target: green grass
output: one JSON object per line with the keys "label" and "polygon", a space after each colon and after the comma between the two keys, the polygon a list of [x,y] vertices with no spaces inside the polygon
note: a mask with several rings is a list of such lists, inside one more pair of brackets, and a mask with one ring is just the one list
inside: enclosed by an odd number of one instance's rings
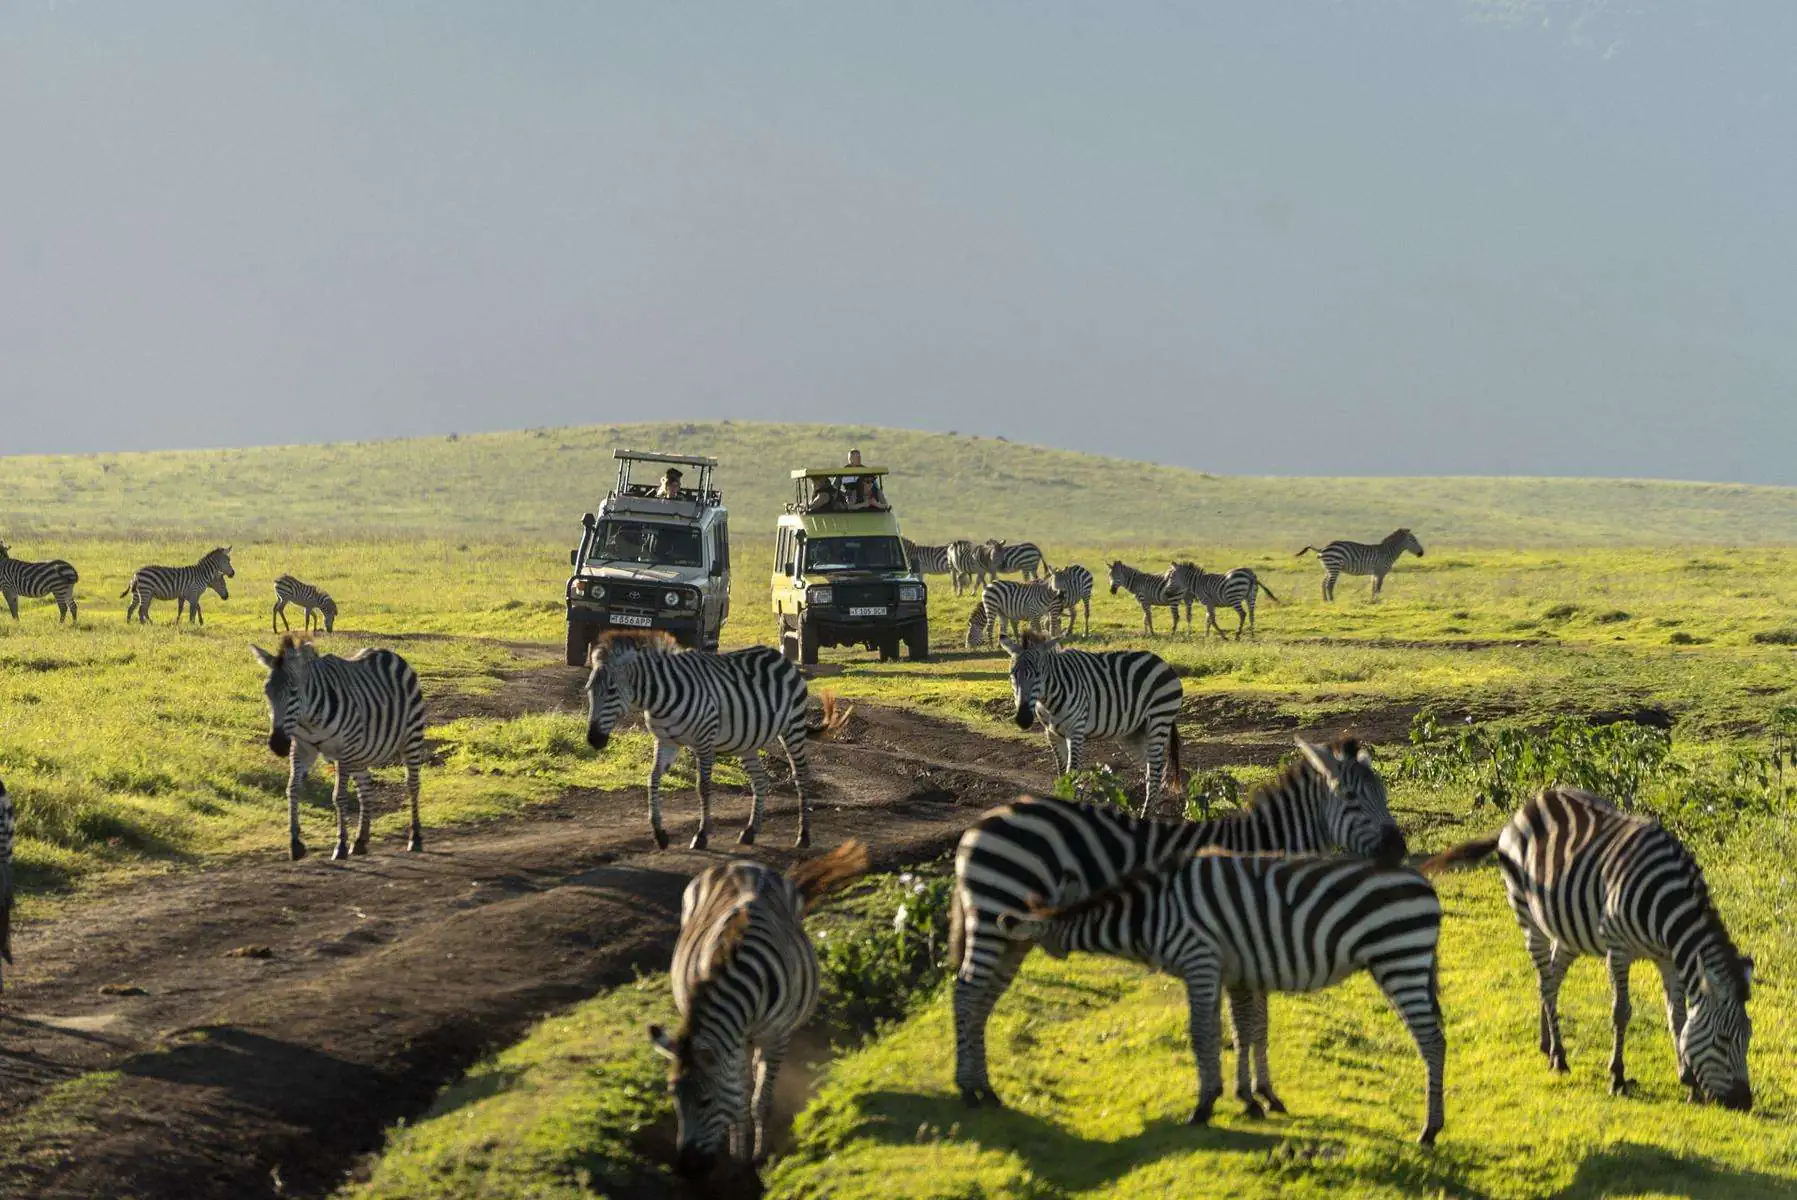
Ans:
{"label": "green grass", "polygon": [[0,539],[18,543],[17,554],[49,557],[69,531],[150,530],[242,540],[310,534],[360,538],[405,532],[456,538],[574,539],[581,511],[595,506],[613,478],[612,448],[626,446],[715,455],[737,535],[771,531],[775,513],[789,497],[788,468],[840,461],[850,444],[897,473],[888,488],[910,536],[928,540],[970,535],[1127,544],[1169,535],[1213,545],[1298,545],[1338,537],[1377,539],[1399,525],[1413,525],[1431,553],[1472,545],[1660,545],[1797,542],[1797,488],[1623,480],[1451,478],[1359,479],[1244,477],[1148,465],[1000,440],[869,427],[721,422],[589,426],[388,442],[172,452],[0,458]]}

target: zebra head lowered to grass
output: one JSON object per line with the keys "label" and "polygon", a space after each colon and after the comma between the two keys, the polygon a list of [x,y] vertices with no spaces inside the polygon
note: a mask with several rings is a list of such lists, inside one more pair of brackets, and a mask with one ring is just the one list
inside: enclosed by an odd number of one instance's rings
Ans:
{"label": "zebra head lowered to grass", "polygon": [[1308,545],[1296,553],[1297,557],[1314,552],[1318,555],[1325,572],[1322,588],[1323,600],[1334,600],[1336,579],[1342,574],[1374,577],[1372,595],[1375,599],[1381,594],[1383,581],[1401,555],[1407,550],[1420,558],[1424,555],[1422,544],[1408,528],[1399,528],[1375,545],[1342,540],[1330,542],[1320,550]]}
{"label": "zebra head lowered to grass", "polygon": [[[13,870],[13,849],[15,833],[15,815],[13,805],[4,785],[0,782],[0,961],[9,965],[13,962],[10,935],[14,889]],[[0,972],[0,991],[4,985],[4,974]]]}
{"label": "zebra head lowered to grass", "polygon": [[[1418,1141],[1431,1146],[1445,1123],[1442,1096],[1446,1043],[1438,997],[1438,959],[1441,905],[1430,883],[1414,870],[1357,859],[1252,855],[1207,851],[1197,857],[1132,874],[1089,896],[1058,907],[1037,903],[1026,916],[1006,913],[999,927],[1059,958],[1075,950],[1122,956],[1172,974],[1186,983],[1191,1038],[1199,1075],[1198,1099],[1189,1123],[1205,1125],[1221,1092],[1219,1001],[1228,994],[1237,1026],[1238,1060],[1244,1040],[1255,1054],[1264,1055],[1267,1035],[1264,1011],[1251,1002],[1271,992],[1317,992],[1365,969],[1396,1010],[1414,1038],[1426,1068],[1426,1118]],[[1262,1116],[1261,1105],[1246,1096],[1248,1116]]]}
{"label": "zebra head lowered to grass", "polygon": [[59,624],[65,619],[72,621],[78,619],[74,587],[79,577],[74,567],[66,561],[58,559],[39,562],[10,558],[10,546],[0,542],[0,591],[14,620],[19,619],[18,598],[22,596],[29,598],[53,597],[57,603]]}
{"label": "zebra head lowered to grass", "polygon": [[172,600],[177,601],[176,622],[180,620],[184,605],[187,610],[189,622],[205,623],[200,607],[200,597],[208,589],[215,590],[221,599],[229,599],[226,579],[236,575],[230,557],[231,547],[219,547],[209,552],[197,563],[187,567],[146,566],[138,569],[121,597],[131,596],[125,615],[128,622],[135,613],[140,622],[148,622],[151,600]]}
{"label": "zebra head lowered to grass", "polygon": [[1058,634],[1062,616],[1068,612],[1068,599],[1048,580],[1023,583],[1004,580],[995,580],[985,586],[969,618],[966,642],[969,648],[989,644],[995,631],[1002,636],[1007,629],[1022,633],[1026,624],[1033,631],[1044,617],[1049,618],[1051,630]]}
{"label": "zebra head lowered to grass", "polygon": [[303,626],[308,631],[314,627],[314,612],[319,613],[324,632],[332,632],[338,609],[335,602],[327,593],[288,574],[283,574],[274,581],[275,602],[271,620],[275,632],[281,632],[281,627],[292,628],[284,610],[288,604],[296,604],[304,609]]}
{"label": "zebra head lowered to grass", "polygon": [[683,897],[681,926],[669,975],[682,1025],[671,1033],[658,1025],[649,1026],[650,1042],[671,1061],[669,1084],[677,1119],[676,1172],[688,1178],[704,1178],[723,1166],[748,1171],[765,1156],[777,1078],[791,1038],[814,1011],[820,987],[816,954],[801,922],[820,900],[866,871],[869,857],[863,843],[851,840],[825,856],[796,865],[784,874],[742,859],[708,869],[689,883]]}
{"label": "zebra head lowered to grass", "polygon": [[1658,968],[1680,1078],[1694,1101],[1706,1096],[1733,1110],[1749,1111],[1753,1102],[1747,1058],[1752,1029],[1748,1012],[1754,961],[1739,951],[1727,932],[1696,860],[1676,837],[1651,818],[1620,812],[1597,795],[1570,787],[1549,787],[1523,805],[1498,835],[1463,844],[1424,863],[1425,874],[1476,862],[1495,853],[1538,978],[1539,1048],[1555,1072],[1569,1069],[1558,1017],[1558,993],[1571,962],[1582,955],[1605,958],[1612,987],[1613,1048],[1609,1066],[1613,1094],[1627,1094],[1635,1085],[1625,1072],[1624,1047],[1631,1012],[1628,973],[1634,960],[1646,958]]}
{"label": "zebra head lowered to grass", "polygon": [[810,845],[809,774],[806,738],[834,736],[846,727],[850,706],[837,707],[834,696],[826,692],[822,722],[807,724],[808,687],[799,669],[773,648],[757,646],[726,653],[679,649],[666,633],[612,631],[602,636],[590,654],[587,692],[589,746],[603,752],[619,722],[632,710],[642,710],[656,745],[648,786],[651,829],[659,848],[669,845],[661,816],[660,783],[682,747],[690,748],[697,762],[701,816],[691,847],[705,848],[711,824],[711,774],[718,753],[737,755],[750,779],[753,796],[750,818],[738,838],[741,845],[755,842],[772,785],[759,752],[778,743],[789,757],[799,798],[800,820],[796,846]]}
{"label": "zebra head lowered to grass", "polygon": [[[372,809],[373,768],[403,763],[410,808],[409,852],[423,850],[419,808],[421,767],[429,760],[424,737],[425,708],[418,676],[402,656],[385,649],[363,649],[350,656],[321,655],[305,638],[287,633],[274,654],[252,645],[255,658],[268,672],[264,690],[272,724],[267,744],[272,754],[289,759],[288,797],[291,859],[298,860],[307,852],[299,831],[298,796],[305,777],[320,756],[337,765],[333,799],[338,823],[334,860],[367,853]],[[347,839],[346,796],[353,779],[358,807],[357,833],[353,844]]]}
{"label": "zebra head lowered to grass", "polygon": [[[953,1005],[956,1040],[956,1081],[968,1105],[999,1104],[987,1076],[985,1023],[1028,952],[1028,945],[999,930],[999,917],[1026,912],[1033,898],[1052,904],[1094,892],[1139,869],[1185,858],[1210,845],[1241,853],[1316,853],[1341,850],[1396,866],[1408,851],[1387,803],[1386,788],[1364,747],[1351,738],[1324,746],[1297,739],[1302,756],[1254,791],[1243,809],[1199,822],[1140,820],[1110,805],[1025,797],[987,812],[959,841],[950,928],[950,958],[957,966]],[[1231,998],[1239,1045],[1237,1095],[1245,1101],[1257,1094],[1278,1110],[1264,1045],[1253,1053],[1258,1084],[1248,1082],[1249,1046],[1239,1038],[1257,1022],[1265,1024],[1265,996],[1245,994]],[[1056,659],[1071,659],[1078,651],[1060,651]]]}

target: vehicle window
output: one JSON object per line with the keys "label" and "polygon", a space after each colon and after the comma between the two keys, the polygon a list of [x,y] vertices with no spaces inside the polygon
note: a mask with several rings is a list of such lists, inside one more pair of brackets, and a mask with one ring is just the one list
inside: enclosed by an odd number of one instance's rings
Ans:
{"label": "vehicle window", "polygon": [[700,532],[691,526],[673,525],[634,521],[604,520],[599,523],[589,553],[589,563],[617,562],[690,567],[703,566],[702,544]]}
{"label": "vehicle window", "polygon": [[789,551],[790,531],[784,527],[778,531],[776,547],[776,560],[774,564],[774,570],[776,574],[789,574],[788,564],[790,559]]}
{"label": "vehicle window", "polygon": [[719,560],[724,568],[728,571],[730,564],[728,529],[727,520],[718,522],[717,534],[719,545]]}
{"label": "vehicle window", "polygon": [[898,538],[891,536],[871,536],[867,537],[827,537],[810,539],[805,545],[805,569],[817,571],[850,570],[903,570],[905,566],[903,549]]}

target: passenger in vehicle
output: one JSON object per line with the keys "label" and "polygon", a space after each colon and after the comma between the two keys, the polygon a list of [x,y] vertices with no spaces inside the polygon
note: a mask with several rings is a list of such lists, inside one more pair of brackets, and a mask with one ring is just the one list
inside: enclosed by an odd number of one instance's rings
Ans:
{"label": "passenger in vehicle", "polygon": [[661,483],[655,494],[658,499],[676,500],[680,498],[682,474],[677,468],[669,468],[665,474]]}
{"label": "passenger in vehicle", "polygon": [[843,496],[837,485],[837,480],[830,477],[824,477],[813,480],[812,495],[806,507],[806,513],[818,513],[836,511],[841,511],[843,507]]}

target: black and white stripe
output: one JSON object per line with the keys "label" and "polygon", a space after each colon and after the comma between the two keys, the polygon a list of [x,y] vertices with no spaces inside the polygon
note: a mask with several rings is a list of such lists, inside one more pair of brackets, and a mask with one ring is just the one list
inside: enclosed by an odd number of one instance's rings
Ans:
{"label": "black and white stripe", "polygon": [[737,755],[750,780],[753,796],[751,815],[737,841],[752,845],[762,822],[765,798],[773,785],[758,752],[779,742],[790,760],[798,793],[800,821],[796,845],[803,847],[810,843],[807,736],[831,731],[847,719],[827,696],[823,725],[807,725],[807,684],[798,669],[773,648],[757,646],[725,653],[677,649],[665,635],[612,632],[602,637],[592,654],[587,690],[589,718],[588,743],[601,751],[626,712],[641,709],[657,746],[648,784],[651,827],[658,847],[669,845],[661,818],[660,783],[682,747],[691,748],[699,770],[700,825],[690,847],[705,848],[710,827],[712,767],[718,754]]}
{"label": "black and white stripe", "polygon": [[1609,1066],[1613,1093],[1624,1094],[1634,1085],[1624,1070],[1624,1042],[1631,1011],[1627,974],[1632,963],[1645,958],[1659,970],[1681,1082],[1727,1107],[1750,1110],[1752,1099],[1747,1057],[1752,1028],[1745,1007],[1750,997],[1753,962],[1736,948],[1716,910],[1701,870],[1686,846],[1654,820],[1618,811],[1598,796],[1570,787],[1549,787],[1526,803],[1497,836],[1468,843],[1424,863],[1426,873],[1497,854],[1510,902],[1538,974],[1539,1047],[1555,1071],[1568,1071],[1557,1008],[1558,993],[1571,962],[1582,955],[1606,959],[1612,990],[1613,1048]]}
{"label": "black and white stripe", "polygon": [[902,539],[908,558],[913,570],[920,574],[953,575],[953,569],[950,562],[948,545],[921,545],[908,539]]}
{"label": "black and white stripe", "polygon": [[1241,639],[1245,627],[1248,632],[1255,633],[1255,608],[1258,593],[1264,591],[1270,600],[1281,603],[1250,567],[1241,567],[1224,574],[1207,573],[1194,562],[1173,563],[1165,577],[1185,598],[1189,629],[1191,606],[1194,601],[1204,606],[1207,613],[1206,637],[1213,628],[1220,637],[1226,636],[1214,616],[1219,607],[1233,610],[1238,617],[1237,640]]}
{"label": "black and white stripe", "polygon": [[[999,917],[1025,912],[1033,896],[1050,903],[1065,902],[1108,886],[1129,873],[1215,845],[1236,852],[1319,852],[1336,849],[1390,863],[1401,862],[1407,849],[1390,812],[1385,786],[1366,749],[1350,738],[1326,747],[1298,740],[1304,757],[1257,790],[1243,810],[1203,822],[1142,820],[1109,806],[1025,797],[987,813],[963,835],[958,847],[951,925],[951,960],[958,964],[953,1003],[956,1035],[956,1080],[967,1103],[996,1102],[987,1073],[984,1030],[991,1011],[1012,980],[1030,947],[1000,930]],[[1263,1097],[1273,1095],[1264,1053],[1256,1063]],[[1238,1030],[1247,1015],[1237,1014]]]}
{"label": "black and white stripe", "polygon": [[22,596],[29,598],[53,597],[57,605],[60,625],[65,619],[73,621],[78,616],[74,589],[79,577],[73,565],[60,559],[37,562],[10,558],[8,546],[0,542],[0,591],[13,618],[19,619],[18,599]]}
{"label": "black and white stripe", "polygon": [[1058,569],[1052,569],[1044,562],[1048,582],[1064,596],[1070,629],[1074,606],[1084,603],[1084,632],[1089,636],[1091,602],[1094,589],[1094,579],[1090,571],[1075,562]]}
{"label": "black and white stripe", "polygon": [[[0,783],[0,962],[10,965],[13,961],[11,943],[11,914],[14,896],[13,855],[15,832],[15,815],[13,805],[3,783]],[[0,972],[0,990],[3,990],[4,980],[3,972]]]}
{"label": "black and white stripe", "polygon": [[979,548],[989,574],[995,578],[1007,573],[1020,573],[1026,581],[1034,581],[1043,569],[1043,555],[1035,544],[1027,541],[1012,544],[1000,539],[989,539]]}
{"label": "black and white stripe", "polygon": [[[1250,855],[1208,852],[1180,864],[1131,875],[1098,893],[1059,908],[1039,907],[1023,918],[1008,914],[1001,923],[1057,958],[1075,950],[1116,955],[1145,963],[1184,980],[1188,994],[1191,1038],[1199,1073],[1198,1098],[1189,1123],[1206,1124],[1223,1090],[1218,1013],[1225,992],[1238,1021],[1237,1041],[1262,1054],[1267,1036],[1264,1010],[1251,1002],[1271,992],[1315,992],[1366,970],[1400,1015],[1418,1046],[1426,1068],[1426,1118],[1418,1141],[1431,1146],[1444,1125],[1442,1092],[1446,1042],[1438,996],[1437,958],[1442,906],[1431,884],[1415,870],[1360,859]],[[1252,1095],[1242,1095],[1249,1116],[1264,1112]],[[1261,1018],[1245,1030],[1240,1028],[1244,1010]]]}
{"label": "black and white stripe", "polygon": [[988,561],[982,550],[970,540],[959,539],[948,544],[947,550],[951,573],[957,595],[961,595],[970,586],[983,589],[987,581],[988,572]]}
{"label": "black and white stripe", "polygon": [[1142,608],[1144,617],[1144,633],[1153,636],[1152,609],[1166,606],[1171,612],[1173,632],[1177,633],[1179,625],[1179,605],[1185,595],[1165,576],[1151,574],[1116,560],[1109,565],[1110,593],[1116,595],[1120,589],[1127,591],[1135,597]]}
{"label": "black and white stripe", "polygon": [[969,617],[966,644],[971,647],[991,644],[995,630],[1001,636],[1008,630],[1021,631],[1026,624],[1033,631],[1044,617],[1050,619],[1050,629],[1058,635],[1060,621],[1067,608],[1066,598],[1047,580],[1026,583],[1004,580],[995,580],[984,587],[979,600]]}
{"label": "black and white stripe", "polygon": [[151,600],[177,600],[176,623],[180,620],[183,607],[187,608],[189,621],[205,624],[199,601],[202,594],[209,588],[216,591],[221,599],[229,599],[225,579],[235,575],[230,558],[230,547],[215,548],[194,565],[185,567],[151,566],[139,567],[122,596],[131,596],[125,615],[128,622],[135,612],[140,622],[148,622]]}
{"label": "black and white stripe", "polygon": [[[252,646],[256,658],[269,672],[264,688],[271,716],[270,751],[289,760],[288,797],[291,857],[296,860],[307,854],[299,829],[298,800],[302,782],[320,756],[337,766],[333,798],[338,822],[334,860],[367,853],[373,781],[370,769],[397,764],[404,765],[410,810],[409,852],[423,850],[419,808],[421,767],[427,762],[424,701],[417,674],[401,655],[385,649],[363,649],[346,658],[319,654],[310,643],[289,633],[274,654]],[[345,800],[353,779],[358,807],[357,835],[352,846],[346,837]]]}
{"label": "black and white stripe", "polygon": [[319,615],[324,632],[333,631],[337,608],[335,601],[326,592],[285,573],[274,581],[275,603],[272,610],[271,625],[276,625],[275,632],[281,632],[281,625],[290,630],[290,623],[284,611],[288,604],[294,604],[304,609],[303,627],[308,630],[313,628],[315,610]]}
{"label": "black and white stripe", "polygon": [[1374,576],[1372,596],[1376,598],[1381,594],[1383,580],[1406,549],[1420,558],[1425,553],[1421,544],[1408,528],[1400,528],[1375,545],[1342,540],[1330,542],[1320,550],[1308,545],[1296,553],[1298,557],[1310,552],[1317,553],[1325,571],[1322,589],[1323,600],[1333,601],[1338,575]]}
{"label": "black and white stripe", "polygon": [[690,881],[683,896],[681,928],[669,977],[682,1023],[672,1034],[655,1024],[648,1029],[653,1046],[671,1060],[670,1081],[677,1119],[676,1171],[692,1179],[707,1176],[728,1157],[740,1169],[765,1157],[777,1078],[793,1034],[812,1016],[820,990],[818,963],[802,920],[823,896],[865,871],[868,857],[862,843],[850,841],[824,857],[796,866],[785,875],[744,859],[710,868]]}

